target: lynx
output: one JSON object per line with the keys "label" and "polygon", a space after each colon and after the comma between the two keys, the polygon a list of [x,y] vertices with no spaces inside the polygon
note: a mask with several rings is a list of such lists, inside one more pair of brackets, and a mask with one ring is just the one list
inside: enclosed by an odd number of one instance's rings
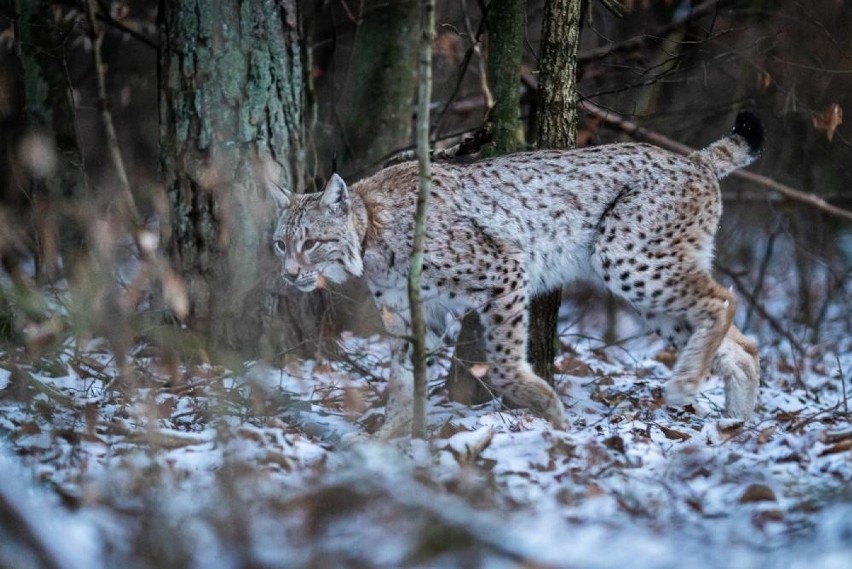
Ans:
{"label": "lynx", "polygon": [[[737,116],[732,134],[687,157],[644,143],[621,143],[568,151],[546,150],[513,154],[468,164],[434,163],[422,281],[425,315],[440,324],[448,311],[478,310],[486,327],[488,382],[499,393],[559,426],[563,421],[563,405],[556,391],[533,372],[526,359],[527,309],[530,298],[584,277],[596,276],[609,291],[629,302],[658,334],[679,349],[679,357],[664,390],[669,404],[687,403],[711,371],[724,379],[726,415],[747,420],[755,406],[759,381],[759,360],[756,345],[732,325],[735,296],[711,277],[714,239],[722,208],[718,181],[735,169],[748,165],[759,155],[764,135],[759,120],[745,111]],[[281,262],[283,281],[305,292],[363,275],[383,315],[393,345],[386,420],[380,435],[400,434],[411,419],[413,384],[408,358],[409,312],[407,285],[419,172],[417,163],[409,162],[388,167],[348,188],[335,173],[320,193],[304,195],[276,192],[280,215],[272,245]]]}

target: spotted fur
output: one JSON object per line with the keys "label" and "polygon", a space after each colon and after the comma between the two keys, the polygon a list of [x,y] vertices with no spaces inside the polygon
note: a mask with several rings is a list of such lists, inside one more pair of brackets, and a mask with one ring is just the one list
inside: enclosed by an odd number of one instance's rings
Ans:
{"label": "spotted fur", "polygon": [[[569,151],[540,151],[514,154],[465,165],[434,164],[423,273],[423,295],[428,316],[439,323],[447,311],[479,310],[486,327],[488,378],[495,390],[558,425],[563,421],[563,405],[554,389],[534,374],[526,360],[528,299],[575,280],[595,275],[611,292],[631,303],[657,332],[681,350],[665,393],[672,404],[689,401],[711,370],[725,379],[727,414],[746,419],[753,410],[757,396],[759,361],[756,346],[732,325],[736,298],[710,276],[715,234],[722,211],[718,179],[756,159],[762,137],[759,122],[740,116],[733,134],[685,157],[646,144],[626,143]],[[278,195],[281,215],[274,242],[286,281],[305,291],[364,274],[393,339],[393,354],[385,435],[401,432],[411,418],[412,382],[406,341],[409,310],[406,288],[419,172],[417,163],[404,163],[384,169],[349,188],[335,174],[321,194],[304,196]]]}

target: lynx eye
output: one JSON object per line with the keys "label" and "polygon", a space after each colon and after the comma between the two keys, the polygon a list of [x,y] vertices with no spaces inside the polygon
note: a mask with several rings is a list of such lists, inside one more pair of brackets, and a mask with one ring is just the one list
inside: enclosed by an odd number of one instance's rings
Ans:
{"label": "lynx eye", "polygon": [[286,250],[286,244],[283,240],[279,239],[277,239],[273,241],[274,250],[280,254],[285,254]]}
{"label": "lynx eye", "polygon": [[317,245],[317,241],[313,239],[306,239],[303,243],[302,247],[302,251],[307,251],[312,249]]}

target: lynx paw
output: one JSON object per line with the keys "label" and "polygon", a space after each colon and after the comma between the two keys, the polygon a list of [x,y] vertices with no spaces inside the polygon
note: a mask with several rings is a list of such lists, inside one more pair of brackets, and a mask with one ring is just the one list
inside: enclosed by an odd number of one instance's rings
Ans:
{"label": "lynx paw", "polygon": [[519,367],[517,381],[507,392],[512,400],[518,404],[527,407],[534,413],[549,421],[555,428],[561,428],[564,423],[564,408],[556,391],[546,382],[535,374],[525,363]]}
{"label": "lynx paw", "polygon": [[670,406],[682,406],[693,402],[698,391],[698,382],[680,377],[673,377],[665,383],[664,388],[665,399]]}

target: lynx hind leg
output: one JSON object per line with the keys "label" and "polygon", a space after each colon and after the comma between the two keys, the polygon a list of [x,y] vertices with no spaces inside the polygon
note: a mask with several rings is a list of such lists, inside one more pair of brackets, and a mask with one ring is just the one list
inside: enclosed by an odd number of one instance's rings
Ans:
{"label": "lynx hind leg", "polygon": [[729,329],[717,352],[713,361],[712,371],[723,379],[725,388],[725,411],[726,415],[733,418],[746,420],[751,416],[756,405],[758,393],[760,372],[760,362],[756,344],[751,340],[743,335],[733,324]]}
{"label": "lynx hind leg", "polygon": [[557,428],[564,424],[564,408],[556,391],[545,381],[534,373],[526,359],[527,333],[527,284],[519,263],[515,262],[514,270],[507,273],[500,286],[492,288],[492,295],[484,304],[482,315],[487,327],[486,338],[486,352],[489,365],[489,380],[493,388],[519,406],[528,408],[534,413],[548,420]]}
{"label": "lynx hind leg", "polygon": [[[713,280],[709,273],[700,265],[700,260],[706,258],[697,248],[684,246],[682,236],[669,242],[654,239],[654,247],[642,242],[637,246],[634,237],[614,210],[603,222],[595,246],[592,265],[610,291],[628,301],[653,324],[655,319],[674,325],[662,334],[681,349],[671,378],[665,386],[667,400],[673,404],[683,404],[692,399],[709,373],[712,361],[731,325],[735,308],[735,300],[732,294]],[[674,241],[682,243],[679,248]]]}
{"label": "lynx hind leg", "polygon": [[680,353],[671,378],[665,386],[667,400],[673,404],[682,404],[692,400],[709,374],[711,364],[731,325],[735,308],[735,300],[732,294],[712,280],[710,276],[703,273],[695,274],[682,285],[680,302],[673,302],[668,312],[683,316],[693,331]]}

